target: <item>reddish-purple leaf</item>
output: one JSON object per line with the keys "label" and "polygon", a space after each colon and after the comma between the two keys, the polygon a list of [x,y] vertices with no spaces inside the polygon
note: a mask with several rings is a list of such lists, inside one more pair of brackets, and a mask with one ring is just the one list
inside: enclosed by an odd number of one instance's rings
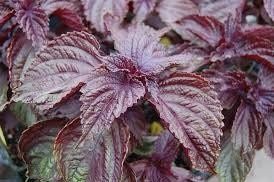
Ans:
{"label": "reddish-purple leaf", "polygon": [[55,138],[60,130],[63,128],[66,123],[64,120],[58,120],[50,120],[37,123],[29,128],[25,131],[23,133],[20,139],[19,144],[19,148],[21,155],[23,159],[26,163],[28,168],[27,174],[29,178],[34,179],[46,181],[54,181],[60,178],[56,169],[57,169],[56,162],[55,164],[53,153],[53,146]]}
{"label": "reddish-purple leaf", "polygon": [[82,136],[82,127],[79,119],[75,120],[66,126],[59,134],[56,140],[54,149],[59,168],[58,168],[61,173],[63,178],[65,182],[78,181],[97,182],[106,181],[110,181],[115,182],[120,180],[122,176],[123,165],[127,152],[127,146],[129,139],[129,132],[120,119],[113,122],[112,126],[110,130],[106,130],[102,133],[98,134],[93,133],[80,144],[76,147],[80,137]]}
{"label": "reddish-purple leaf", "polygon": [[266,126],[266,130],[264,134],[263,139],[264,149],[267,154],[271,157],[274,158],[274,114],[273,112],[269,114],[264,118],[264,122]]}
{"label": "reddish-purple leaf", "polygon": [[135,17],[134,21],[135,20],[137,22],[141,22],[146,19],[147,15],[153,11],[156,4],[157,0],[133,0],[133,5]]}
{"label": "reddish-purple leaf", "polygon": [[264,6],[266,11],[272,20],[274,21],[274,1],[272,0],[264,0]]}
{"label": "reddish-purple leaf", "polygon": [[100,133],[104,130],[109,128],[114,119],[119,117],[123,113],[130,107],[138,101],[145,93],[145,88],[143,84],[138,80],[134,78],[130,78],[128,75],[123,72],[109,72],[102,70],[101,72],[100,70],[95,73],[90,75],[90,79],[88,83],[81,89],[82,95],[80,99],[83,103],[81,109],[82,115],[83,132],[86,136],[89,132]]}
{"label": "reddish-purple leaf", "polygon": [[109,13],[110,14],[119,18],[119,22],[122,22],[123,19],[126,15],[128,11],[128,0],[103,0],[105,1],[99,0],[82,0],[84,6],[85,14],[86,17],[88,21],[90,21],[97,31],[101,32],[105,32],[106,30],[104,19],[104,16]]}
{"label": "reddish-purple leaf", "polygon": [[136,179],[136,178],[135,174],[133,170],[130,166],[129,164],[125,163],[123,165],[123,173],[122,177],[121,182],[137,182]]}
{"label": "reddish-purple leaf", "polygon": [[163,21],[172,26],[172,24],[188,15],[197,14],[199,13],[199,10],[196,4],[191,0],[171,0],[173,1],[167,0],[161,0],[159,4],[156,9],[159,13],[159,15]]}
{"label": "reddish-purple leaf", "polygon": [[259,141],[262,134],[262,116],[256,110],[252,105],[248,105],[245,101],[241,101],[241,103],[237,110],[232,128],[232,140],[235,149],[240,149],[244,152],[247,152],[253,150],[256,145]]}
{"label": "reddish-purple leaf", "polygon": [[255,25],[257,26],[245,27],[243,31],[245,35],[247,35],[251,37],[258,37],[270,40],[273,42],[274,40],[274,27],[263,25],[265,26],[259,25]]}
{"label": "reddish-purple leaf", "polygon": [[201,1],[199,4],[200,14],[206,16],[212,16],[219,20],[219,21],[224,22],[230,14],[235,15],[239,10],[241,13],[244,7],[245,3],[246,0],[210,0],[208,1]]}
{"label": "reddish-purple leaf", "polygon": [[150,82],[149,89],[151,96],[150,100],[156,107],[161,117],[170,130],[185,148],[187,152],[186,152],[192,162],[194,168],[197,168],[203,170],[211,170],[213,169],[220,150],[220,138],[222,134],[221,129],[223,125],[222,121],[223,117],[221,113],[222,108],[217,98],[217,95],[209,85],[207,81],[198,75],[187,73],[174,73],[166,76],[154,84]]}
{"label": "reddish-purple leaf", "polygon": [[215,18],[207,16],[192,15],[184,18],[177,23],[181,25],[177,27],[177,31],[178,33],[187,31],[191,34],[193,34],[192,38],[193,37],[197,37],[201,40],[205,42],[209,45],[213,47],[214,47],[218,46],[223,38],[224,34],[224,29],[223,24],[216,20]]}
{"label": "reddish-purple leaf", "polygon": [[17,96],[16,100],[21,100],[28,103],[35,103],[38,109],[42,111],[47,110],[51,108],[65,99],[70,95],[76,92],[83,83],[87,81],[89,75],[95,68],[100,67],[101,64],[99,52],[98,54],[99,45],[95,38],[90,34],[83,32],[70,32],[55,39],[47,45],[47,47],[40,51],[29,67],[22,81],[22,86],[17,89]]}
{"label": "reddish-purple leaf", "polygon": [[36,46],[41,47],[46,41],[46,36],[49,29],[48,25],[49,21],[48,17],[43,9],[42,9],[38,6],[34,5],[34,4],[29,2],[25,0],[17,4],[16,13],[16,17],[18,22],[20,26],[26,34],[28,39],[32,41],[32,45],[35,47]]}
{"label": "reddish-purple leaf", "polygon": [[250,90],[248,94],[248,98],[252,100],[254,103],[256,107],[257,111],[258,111],[263,114],[265,114],[271,111],[273,111],[274,107],[274,75],[273,70],[263,66],[261,66],[261,68],[258,74],[258,77],[256,85],[253,86]]}
{"label": "reddish-purple leaf", "polygon": [[84,29],[84,25],[81,18],[77,13],[76,11],[73,11],[69,9],[65,8],[61,9],[59,9],[54,12],[53,15],[57,16],[62,22],[64,24],[74,30],[80,31]]}
{"label": "reddish-purple leaf", "polygon": [[195,70],[199,63],[191,64],[190,62],[195,58],[202,62],[198,55],[196,55],[191,52],[184,52],[176,54],[171,54],[169,50],[165,48],[163,44],[160,43],[160,38],[167,30],[165,29],[157,31],[150,27],[141,24],[136,26],[129,27],[128,30],[116,30],[111,31],[113,40],[114,38],[115,49],[121,53],[124,56],[131,58],[137,66],[138,70],[145,75],[149,75],[161,72],[168,67],[172,65],[180,65],[189,70]]}
{"label": "reddish-purple leaf", "polygon": [[31,64],[32,58],[34,58],[34,54],[35,52],[33,47],[31,41],[26,38],[24,34],[20,31],[18,31],[13,37],[8,49],[7,61],[9,65],[10,74],[9,78],[10,82],[10,85],[13,91],[13,92],[21,85],[21,81],[19,81],[24,79],[24,75],[26,71]]}
{"label": "reddish-purple leaf", "polygon": [[218,68],[215,69],[209,69],[203,72],[203,76],[205,76],[211,83],[214,87],[215,91],[218,93],[218,97],[221,102],[223,108],[230,109],[241,99],[240,92],[245,90],[249,88],[245,80],[245,74],[241,72],[226,72],[223,70],[218,70]]}
{"label": "reddish-purple leaf", "polygon": [[123,119],[124,123],[128,126],[130,131],[133,135],[136,140],[141,141],[143,136],[145,136],[147,133],[148,128],[148,124],[145,118],[145,114],[141,108],[136,106],[128,109],[127,110],[122,116],[121,119]]}
{"label": "reddish-purple leaf", "polygon": [[162,167],[170,167],[170,166],[175,159],[179,148],[179,143],[177,139],[167,130],[161,134],[155,142],[154,145],[154,151],[152,155],[152,160]]}
{"label": "reddish-purple leaf", "polygon": [[81,8],[80,7],[81,4],[80,4],[79,0],[40,0],[41,2],[41,8],[45,11],[47,15],[50,15],[59,9],[64,9],[64,8],[71,11],[75,12],[79,12]]}

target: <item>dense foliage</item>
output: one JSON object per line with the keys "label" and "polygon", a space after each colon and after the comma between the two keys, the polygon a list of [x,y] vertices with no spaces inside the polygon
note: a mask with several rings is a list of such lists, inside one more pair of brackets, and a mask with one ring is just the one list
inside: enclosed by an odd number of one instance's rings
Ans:
{"label": "dense foliage", "polygon": [[274,0],[84,0],[2,0],[0,4],[0,130],[0,168],[9,173],[0,172],[0,178],[12,181],[21,181],[24,171],[29,180],[78,182],[123,181],[156,181],[203,181],[216,173],[223,182],[244,181],[251,167],[256,150],[263,148],[270,157],[274,158]]}

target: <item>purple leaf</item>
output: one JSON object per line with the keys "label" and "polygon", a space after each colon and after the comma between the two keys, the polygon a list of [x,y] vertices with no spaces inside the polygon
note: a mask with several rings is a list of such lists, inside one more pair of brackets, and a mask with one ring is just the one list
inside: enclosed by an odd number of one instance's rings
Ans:
{"label": "purple leaf", "polygon": [[157,0],[133,0],[133,5],[135,17],[134,21],[135,20],[137,22],[141,22],[145,20],[148,14],[152,12],[154,10]]}
{"label": "purple leaf", "polygon": [[27,40],[27,39],[24,34],[20,31],[18,31],[13,37],[8,49],[7,61],[9,65],[10,75],[9,79],[10,81],[10,85],[13,91],[14,92],[21,84],[21,80],[23,80],[25,75],[26,71],[31,64],[31,62],[34,57],[34,49],[30,40]]}
{"label": "purple leaf", "polygon": [[271,157],[274,158],[274,113],[272,112],[265,117],[264,122],[266,126],[266,130],[263,137],[263,143],[265,152]]}
{"label": "purple leaf", "polygon": [[47,15],[50,15],[59,9],[64,9],[64,8],[71,11],[75,12],[79,12],[81,4],[80,4],[79,0],[42,0],[41,4],[41,8],[45,11]]}
{"label": "purple leaf", "polygon": [[128,0],[103,0],[105,1],[99,0],[82,0],[85,12],[84,11],[87,20],[90,21],[97,31],[104,33],[106,30],[104,19],[104,16],[109,13],[110,14],[119,18],[119,22],[122,22],[123,19],[126,15],[128,11]]}
{"label": "purple leaf", "polygon": [[57,104],[65,100],[69,96],[79,90],[83,83],[87,81],[89,75],[93,70],[101,65],[100,56],[98,52],[99,44],[93,36],[84,32],[70,32],[55,39],[45,48],[38,53],[37,57],[29,67],[22,81],[22,86],[17,89],[17,96],[15,100],[20,100],[27,103],[35,103],[37,107],[40,111],[44,111],[50,109]]}
{"label": "purple leaf", "polygon": [[232,128],[232,141],[236,150],[240,149],[244,152],[248,152],[252,150],[260,140],[260,138],[262,134],[262,116],[256,110],[252,105],[248,105],[245,101],[241,101],[241,103],[237,110]]}
{"label": "purple leaf", "polygon": [[234,15],[238,12],[236,11],[242,12],[244,7],[245,3],[246,0],[210,0],[208,1],[201,1],[199,4],[200,14],[206,16],[212,16],[219,20],[219,21],[224,22],[230,14]]}
{"label": "purple leaf", "polygon": [[119,119],[112,123],[110,130],[106,130],[102,133],[98,134],[93,133],[90,137],[85,139],[81,144],[76,147],[79,139],[82,135],[82,127],[79,119],[75,120],[66,126],[59,134],[56,140],[54,149],[59,169],[64,180],[65,181],[85,181],[90,182],[113,181],[120,181],[122,174],[123,165],[127,152],[127,146],[129,139],[129,132]]}
{"label": "purple leaf", "polygon": [[130,131],[133,135],[136,140],[141,141],[143,136],[145,136],[147,133],[148,128],[148,124],[145,118],[145,114],[141,108],[136,106],[135,107],[129,108],[121,117],[126,125],[128,126]]}
{"label": "purple leaf", "polygon": [[46,181],[54,181],[60,178],[57,172],[57,167],[54,161],[53,150],[53,146],[55,138],[60,130],[63,128],[66,123],[64,120],[58,120],[54,119],[56,120],[51,120],[40,122],[36,124],[25,130],[20,139],[19,143],[19,147],[20,153],[23,159],[26,163],[28,168],[27,174],[29,178],[34,179]]}
{"label": "purple leaf", "polygon": [[155,105],[161,117],[169,129],[185,148],[194,168],[197,168],[203,170],[213,170],[219,151],[220,137],[222,133],[221,129],[223,125],[222,121],[223,117],[221,113],[222,109],[218,100],[217,95],[212,89],[207,81],[198,75],[187,73],[174,73],[164,77],[156,83],[150,83],[149,88],[151,95],[150,102]]}
{"label": "purple leaf", "polygon": [[175,159],[179,148],[179,143],[177,139],[167,130],[163,132],[155,142],[154,145],[154,152],[152,155],[152,160],[160,164],[162,168],[163,167],[170,167],[170,166]]}
{"label": "purple leaf", "polygon": [[111,31],[113,40],[114,38],[115,49],[122,55],[131,58],[134,62],[140,72],[145,75],[150,75],[158,73],[162,71],[168,67],[172,65],[180,65],[189,70],[195,70],[202,61],[195,61],[198,62],[193,65],[191,61],[196,59],[200,60],[199,56],[191,52],[186,52],[175,54],[171,54],[169,50],[165,48],[163,44],[160,43],[160,38],[167,30],[165,29],[157,31],[145,25],[141,24],[142,25],[133,26],[126,30],[122,29],[117,31]]}
{"label": "purple leaf", "polygon": [[36,46],[41,47],[46,41],[46,36],[49,29],[48,25],[49,21],[49,20],[44,10],[30,2],[26,0],[22,0],[24,1],[19,1],[21,2],[17,4],[16,13],[16,17],[19,24],[22,29],[26,34],[28,39],[32,41],[32,45],[35,47]]}
{"label": "purple leaf", "polygon": [[274,21],[274,1],[272,0],[264,0],[264,6],[266,11],[272,20]]}
{"label": "purple leaf", "polygon": [[211,83],[214,87],[214,90],[218,93],[218,97],[221,102],[223,108],[230,109],[238,102],[241,98],[240,92],[248,89],[248,86],[245,80],[245,74],[242,72],[225,72],[225,70],[218,70],[218,68],[214,69],[209,69],[203,72],[203,76],[205,76]]}
{"label": "purple leaf", "polygon": [[59,9],[54,12],[53,15],[57,16],[62,22],[64,24],[74,30],[80,31],[84,29],[84,25],[81,18],[77,13],[78,12],[65,8],[61,9]]}
{"label": "purple leaf", "polygon": [[167,24],[174,23],[179,20],[185,17],[186,16],[199,13],[199,10],[196,4],[191,0],[171,0],[173,1],[167,0],[161,0],[159,4],[156,9],[159,13],[159,15],[163,21],[167,23]]}
{"label": "purple leaf", "polygon": [[178,33],[182,32],[187,31],[191,34],[193,34],[193,37],[197,36],[200,40],[204,41],[211,46],[214,47],[218,46],[223,38],[224,34],[224,29],[223,24],[216,20],[215,18],[207,16],[192,15],[184,18],[177,23],[181,25],[177,28],[183,30],[178,30]]}
{"label": "purple leaf", "polygon": [[130,166],[129,164],[125,163],[123,165],[123,173],[122,177],[121,182],[137,182],[136,179],[136,178],[135,174],[133,170]]}
{"label": "purple leaf", "polygon": [[138,80],[134,78],[130,78],[128,75],[123,72],[109,72],[102,70],[103,71],[98,71],[90,76],[91,80],[81,89],[82,95],[80,99],[83,103],[82,108],[81,106],[82,116],[83,132],[84,136],[91,132],[100,133],[104,130],[109,128],[114,119],[119,117],[123,113],[130,107],[138,101],[145,93],[145,88],[143,84]]}

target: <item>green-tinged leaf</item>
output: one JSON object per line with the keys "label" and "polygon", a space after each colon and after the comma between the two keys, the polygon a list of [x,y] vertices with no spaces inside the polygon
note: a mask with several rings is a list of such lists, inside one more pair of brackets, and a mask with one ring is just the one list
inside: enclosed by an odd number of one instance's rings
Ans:
{"label": "green-tinged leaf", "polygon": [[228,142],[223,149],[218,160],[216,170],[219,176],[220,180],[220,182],[244,182],[246,177],[249,172],[251,168],[254,156],[254,151],[248,153],[242,154],[241,155],[240,151],[234,149],[232,143]]}
{"label": "green-tinged leaf", "polygon": [[0,139],[0,181],[3,182],[21,182],[21,179],[20,179],[18,174],[16,170],[16,168],[13,164],[11,159],[4,145]]}
{"label": "green-tinged leaf", "polygon": [[29,126],[33,125],[37,120],[37,117],[30,106],[21,102],[17,102],[10,105],[10,107],[9,107],[11,111],[18,120],[21,121],[24,125]]}
{"label": "green-tinged leaf", "polygon": [[7,145],[3,131],[1,125],[0,127],[0,142],[2,142],[6,147]]}
{"label": "green-tinged leaf", "polygon": [[21,155],[23,159],[27,165],[27,170],[28,168],[27,174],[28,178],[33,179],[38,179],[43,182],[49,182],[61,180],[60,179],[57,173],[56,163],[55,163],[53,155],[53,145],[55,138],[60,130],[63,128],[66,123],[64,120],[60,120],[54,119],[56,120],[50,120],[37,123],[32,126],[25,131],[23,133],[20,139],[19,144],[19,148]]}
{"label": "green-tinged leaf", "polygon": [[0,66],[0,110],[1,112],[4,108],[5,104],[7,101],[7,96],[8,86],[8,82],[7,77],[8,79],[8,75],[7,71]]}
{"label": "green-tinged leaf", "polygon": [[61,130],[56,139],[54,149],[55,155],[57,159],[58,169],[62,175],[64,182],[120,182],[122,175],[123,165],[127,152],[127,145],[129,141],[129,132],[121,120],[115,120],[109,130],[106,130],[102,133],[97,133],[92,135],[88,135],[79,145],[77,145],[82,134],[82,128],[79,118],[70,123],[62,130]]}

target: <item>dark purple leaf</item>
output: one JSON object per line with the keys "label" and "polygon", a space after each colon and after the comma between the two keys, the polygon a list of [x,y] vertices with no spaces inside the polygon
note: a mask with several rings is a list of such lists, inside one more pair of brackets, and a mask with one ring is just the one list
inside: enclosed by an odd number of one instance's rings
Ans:
{"label": "dark purple leaf", "polygon": [[136,179],[136,178],[135,174],[133,170],[130,166],[129,164],[125,163],[123,165],[123,173],[122,177],[121,182],[137,182]]}
{"label": "dark purple leaf", "polygon": [[[150,27],[146,26],[142,24],[142,25],[133,26],[128,28],[128,30],[120,29],[122,30],[116,30],[111,31],[113,40],[114,38],[115,49],[120,52],[121,55],[131,58],[137,66],[138,70],[145,75],[149,75],[161,72],[168,67],[172,65],[180,65],[187,69],[191,71],[195,70],[203,59],[199,58],[199,56],[194,54],[191,52],[184,52],[176,54],[171,54],[169,50],[165,48],[163,44],[160,43],[160,39],[163,34],[166,33],[167,29],[157,31]],[[192,64],[191,60],[198,59],[197,63]]]}
{"label": "dark purple leaf", "polygon": [[135,17],[134,21],[135,20],[137,22],[141,22],[146,19],[147,15],[153,11],[156,4],[157,0],[133,0],[133,5]]}
{"label": "dark purple leaf", "polygon": [[127,152],[127,146],[129,139],[129,132],[120,119],[113,122],[112,126],[110,130],[106,130],[102,133],[98,134],[93,133],[80,144],[76,147],[80,137],[82,136],[82,127],[79,119],[75,120],[66,126],[59,134],[56,140],[54,149],[58,164],[59,169],[65,181],[85,181],[90,182],[113,181],[120,181],[122,174],[123,165]]}
{"label": "dark purple leaf", "polygon": [[156,83],[150,83],[149,88],[151,95],[150,101],[155,105],[161,117],[170,130],[185,148],[194,168],[205,170],[213,170],[219,151],[220,137],[222,133],[221,129],[223,125],[222,121],[223,117],[221,113],[222,108],[217,98],[217,94],[212,89],[207,81],[198,75],[187,73],[174,73],[164,77]]}
{"label": "dark purple leaf", "polygon": [[93,36],[84,32],[70,32],[55,39],[48,44],[47,47],[39,52],[37,58],[34,59],[32,64],[28,68],[24,77],[23,84],[16,91],[19,96],[15,99],[28,103],[35,103],[37,108],[41,111],[44,111],[50,109],[54,106],[62,101],[72,94],[79,90],[83,83],[87,81],[89,75],[93,70],[101,65],[100,56],[98,52],[99,44]]}
{"label": "dark purple leaf", "polygon": [[131,108],[130,108],[123,114],[121,118],[123,119],[124,123],[128,126],[130,131],[133,135],[136,140],[141,141],[143,136],[145,136],[147,133],[148,128],[148,124],[145,118],[145,114],[141,108],[136,106]]}
{"label": "dark purple leaf", "polygon": [[167,130],[162,133],[161,134],[155,142],[154,145],[154,152],[152,155],[152,160],[157,163],[160,163],[157,165],[161,165],[161,167],[170,167],[170,166],[175,159],[179,148],[179,143],[177,139]]}
{"label": "dark purple leaf", "polygon": [[36,46],[41,47],[46,41],[46,36],[49,29],[48,24],[49,20],[44,10],[37,6],[27,0],[24,0],[19,2],[17,5],[16,12],[16,17],[19,24],[22,29],[26,34],[28,39],[32,41],[32,45],[35,47]]}
{"label": "dark purple leaf", "polygon": [[21,84],[21,80],[23,80],[25,75],[26,71],[31,64],[31,62],[34,57],[34,53],[35,53],[34,49],[30,40],[29,39],[28,41],[23,32],[18,31],[13,37],[8,49],[7,61],[9,65],[10,75],[9,79],[10,81],[10,85],[13,91],[14,92]]}
{"label": "dark purple leaf", "polygon": [[103,71],[98,71],[90,76],[91,80],[81,89],[82,95],[80,99],[83,104],[81,108],[82,114],[83,133],[86,135],[91,132],[92,133],[100,133],[104,130],[109,128],[112,122],[122,114],[130,107],[138,101],[145,93],[145,88],[143,84],[138,80],[134,78],[130,78],[128,75],[123,72],[109,72],[102,70]]}
{"label": "dark purple leaf", "polygon": [[119,18],[119,22],[122,22],[123,19],[126,15],[128,11],[128,0],[103,0],[105,1],[99,0],[82,0],[84,7],[86,19],[91,22],[91,23],[95,28],[97,31],[101,32],[105,32],[106,30],[104,19],[104,16],[109,13],[110,14]]}
{"label": "dark purple leaf", "polygon": [[19,142],[19,150],[21,155],[23,159],[26,163],[28,168],[27,174],[30,179],[37,179],[45,181],[54,181],[61,178],[60,177],[57,172],[57,168],[56,164],[54,160],[53,151],[53,146],[55,138],[60,130],[63,128],[66,123],[64,120],[50,120],[46,121],[40,122],[32,126],[25,131],[22,135]]}
{"label": "dark purple leaf", "polygon": [[241,94],[239,93],[243,92],[248,89],[248,86],[245,80],[245,74],[242,72],[225,72],[225,70],[218,70],[218,68],[214,69],[209,69],[203,72],[203,76],[205,76],[211,83],[214,87],[215,91],[218,93],[218,97],[221,102],[223,108],[230,109],[235,105],[235,103],[241,99]]}
{"label": "dark purple leaf", "polygon": [[84,25],[81,18],[77,13],[76,11],[72,11],[72,10],[65,8],[61,8],[63,9],[59,9],[54,12],[53,15],[57,16],[62,22],[64,24],[74,30],[80,31],[84,29]]}
{"label": "dark purple leaf", "polygon": [[254,148],[259,141],[262,134],[262,116],[256,110],[252,105],[248,105],[245,101],[241,101],[241,103],[237,110],[234,122],[232,128],[232,141],[234,145],[234,148],[238,150],[239,149],[243,151],[244,152],[248,152],[254,149]]}
{"label": "dark purple leaf", "polygon": [[205,42],[209,45],[213,47],[214,47],[218,46],[223,38],[224,34],[224,29],[223,24],[222,24],[214,18],[212,17],[206,16],[192,15],[184,18],[177,23],[180,24],[180,25],[177,30],[178,33],[187,31],[191,34],[193,34],[192,38],[193,37],[197,37],[201,40]]}
{"label": "dark purple leaf", "polygon": [[271,157],[274,158],[274,114],[273,112],[269,114],[264,118],[264,122],[266,126],[266,130],[263,137],[263,143],[265,152]]}
{"label": "dark purple leaf", "polygon": [[264,0],[264,5],[265,9],[272,20],[274,21],[274,1],[272,0]]}

